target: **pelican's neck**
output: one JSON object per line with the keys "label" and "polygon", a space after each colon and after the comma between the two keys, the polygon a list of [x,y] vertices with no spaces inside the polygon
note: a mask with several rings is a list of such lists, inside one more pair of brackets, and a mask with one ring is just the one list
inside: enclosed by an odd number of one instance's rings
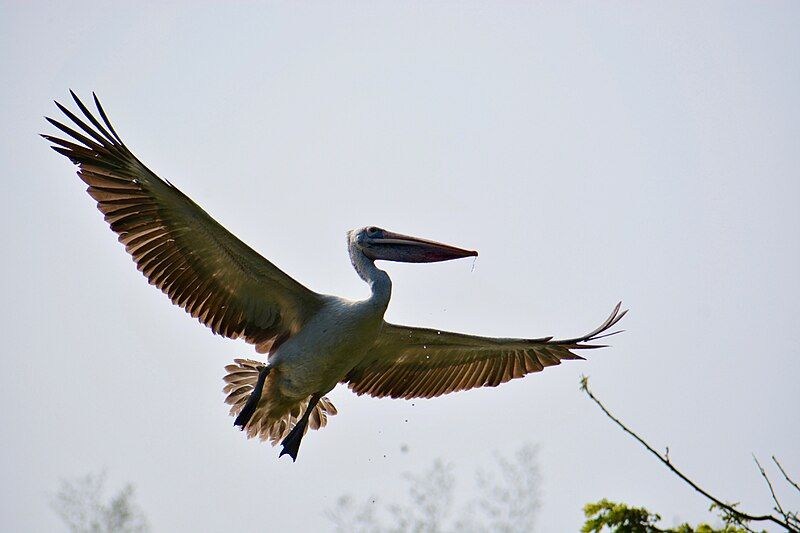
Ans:
{"label": "pelican's neck", "polygon": [[388,274],[384,271],[376,267],[373,260],[364,255],[362,251],[355,246],[351,245],[350,250],[351,261],[356,271],[362,279],[369,284],[372,294],[369,301],[378,305],[385,309],[388,305],[391,296],[392,284]]}

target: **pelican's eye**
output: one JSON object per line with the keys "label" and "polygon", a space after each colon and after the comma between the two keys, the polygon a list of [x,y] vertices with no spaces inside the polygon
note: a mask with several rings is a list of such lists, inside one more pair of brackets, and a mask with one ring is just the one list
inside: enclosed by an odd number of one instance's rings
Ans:
{"label": "pelican's eye", "polygon": [[367,228],[367,235],[371,237],[376,235],[379,233],[380,229],[374,226],[370,226],[372,227]]}

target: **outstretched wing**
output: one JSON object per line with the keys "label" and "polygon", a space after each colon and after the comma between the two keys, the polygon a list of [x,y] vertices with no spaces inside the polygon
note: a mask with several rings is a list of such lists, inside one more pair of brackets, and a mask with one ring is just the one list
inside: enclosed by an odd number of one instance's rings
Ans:
{"label": "outstretched wing", "polygon": [[485,386],[492,387],[560,363],[564,359],[583,359],[572,351],[603,347],[589,342],[617,333],[607,333],[628,311],[620,311],[620,302],[605,322],[589,334],[574,339],[554,340],[550,337],[535,339],[490,338],[384,323],[381,333],[362,364],[349,373],[345,380],[353,391],[359,395],[366,394],[377,397],[407,398],[429,398],[452,392]]}
{"label": "outstretched wing", "polygon": [[295,333],[322,304],[321,297],[294,280],[230,233],[171,183],[161,179],[136,158],[116,133],[95,95],[93,96],[102,124],[70,90],[74,101],[91,126],[56,101],[58,107],[72,123],[73,128],[47,117],[50,123],[69,136],[70,140],[47,135],[42,136],[54,144],[53,149],[79,166],[78,175],[89,186],[87,191],[97,202],[98,208],[145,277],[172,300],[216,333],[231,338],[243,338],[264,353]]}

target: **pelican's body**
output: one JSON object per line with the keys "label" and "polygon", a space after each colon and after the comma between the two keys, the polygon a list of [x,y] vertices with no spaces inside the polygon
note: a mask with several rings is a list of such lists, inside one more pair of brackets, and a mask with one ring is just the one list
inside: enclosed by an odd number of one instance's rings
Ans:
{"label": "pelican's body", "polygon": [[[249,419],[258,409],[262,409],[261,422],[265,429],[261,431],[276,441],[283,436],[289,424],[281,425],[282,421],[294,411],[293,419],[307,407],[310,397],[323,395],[331,390],[362,362],[380,334],[384,316],[391,297],[391,281],[387,273],[378,269],[370,259],[358,249],[358,236],[367,232],[367,227],[359,232],[348,232],[348,244],[352,263],[357,272],[371,287],[370,297],[359,302],[329,295],[321,295],[322,306],[300,331],[275,349],[269,356],[268,368],[258,406],[253,402],[251,412],[239,411],[241,419],[237,419],[237,424],[246,427]],[[240,368],[233,367],[234,374]]]}
{"label": "pelican's body", "polygon": [[[264,387],[271,386],[272,394],[267,396],[264,401],[268,406],[272,403],[290,408],[304,401],[314,393],[325,394],[334,388],[362,360],[377,338],[389,300],[382,301],[374,295],[369,299],[362,301],[351,301],[333,296],[327,296],[325,305],[298,334],[288,340],[269,356],[270,373]],[[272,414],[273,418],[281,418],[282,414]]]}
{"label": "pelican's body", "polygon": [[326,393],[335,387],[354,366],[359,363],[373,343],[379,332],[386,307],[378,305],[369,300],[352,302],[336,297],[332,297],[322,310],[295,336],[288,340],[269,356],[270,380],[275,379],[277,393],[287,399],[304,399],[316,392]]}
{"label": "pelican's body", "polygon": [[476,256],[477,252],[391,232],[372,226],[348,232],[348,249],[354,269],[371,288],[370,298],[358,302],[310,291],[232,235],[179,190],[153,173],[130,152],[113,128],[98,101],[94,99],[102,124],[73,93],[73,98],[91,126],[60,104],[55,103],[80,131],[48,118],[49,122],[71,137],[70,141],[47,135],[55,150],[79,165],[79,177],[90,186],[87,190],[147,280],[216,334],[248,341],[261,353],[269,353],[267,362],[239,358],[226,367],[226,400],[246,436],[283,444],[283,452],[295,459],[305,431],[322,427],[337,410],[324,395],[340,383],[346,383],[356,394],[400,398],[432,397],[476,387],[494,386],[569,359],[582,359],[572,351],[598,347],[587,342],[600,338],[625,315],[618,304],[606,322],[588,335],[565,340],[482,337],[387,323],[383,320],[393,289],[389,275],[374,264],[376,260],[424,263]]}

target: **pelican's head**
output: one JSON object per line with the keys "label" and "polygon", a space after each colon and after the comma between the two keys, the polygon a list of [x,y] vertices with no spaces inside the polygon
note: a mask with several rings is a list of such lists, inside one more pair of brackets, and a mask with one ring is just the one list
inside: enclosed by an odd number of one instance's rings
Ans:
{"label": "pelican's head", "polygon": [[463,249],[445,244],[391,232],[375,226],[371,226],[349,232],[350,246],[358,249],[367,257],[372,260],[385,260],[399,262],[422,263],[443,261],[479,255],[477,251]]}

